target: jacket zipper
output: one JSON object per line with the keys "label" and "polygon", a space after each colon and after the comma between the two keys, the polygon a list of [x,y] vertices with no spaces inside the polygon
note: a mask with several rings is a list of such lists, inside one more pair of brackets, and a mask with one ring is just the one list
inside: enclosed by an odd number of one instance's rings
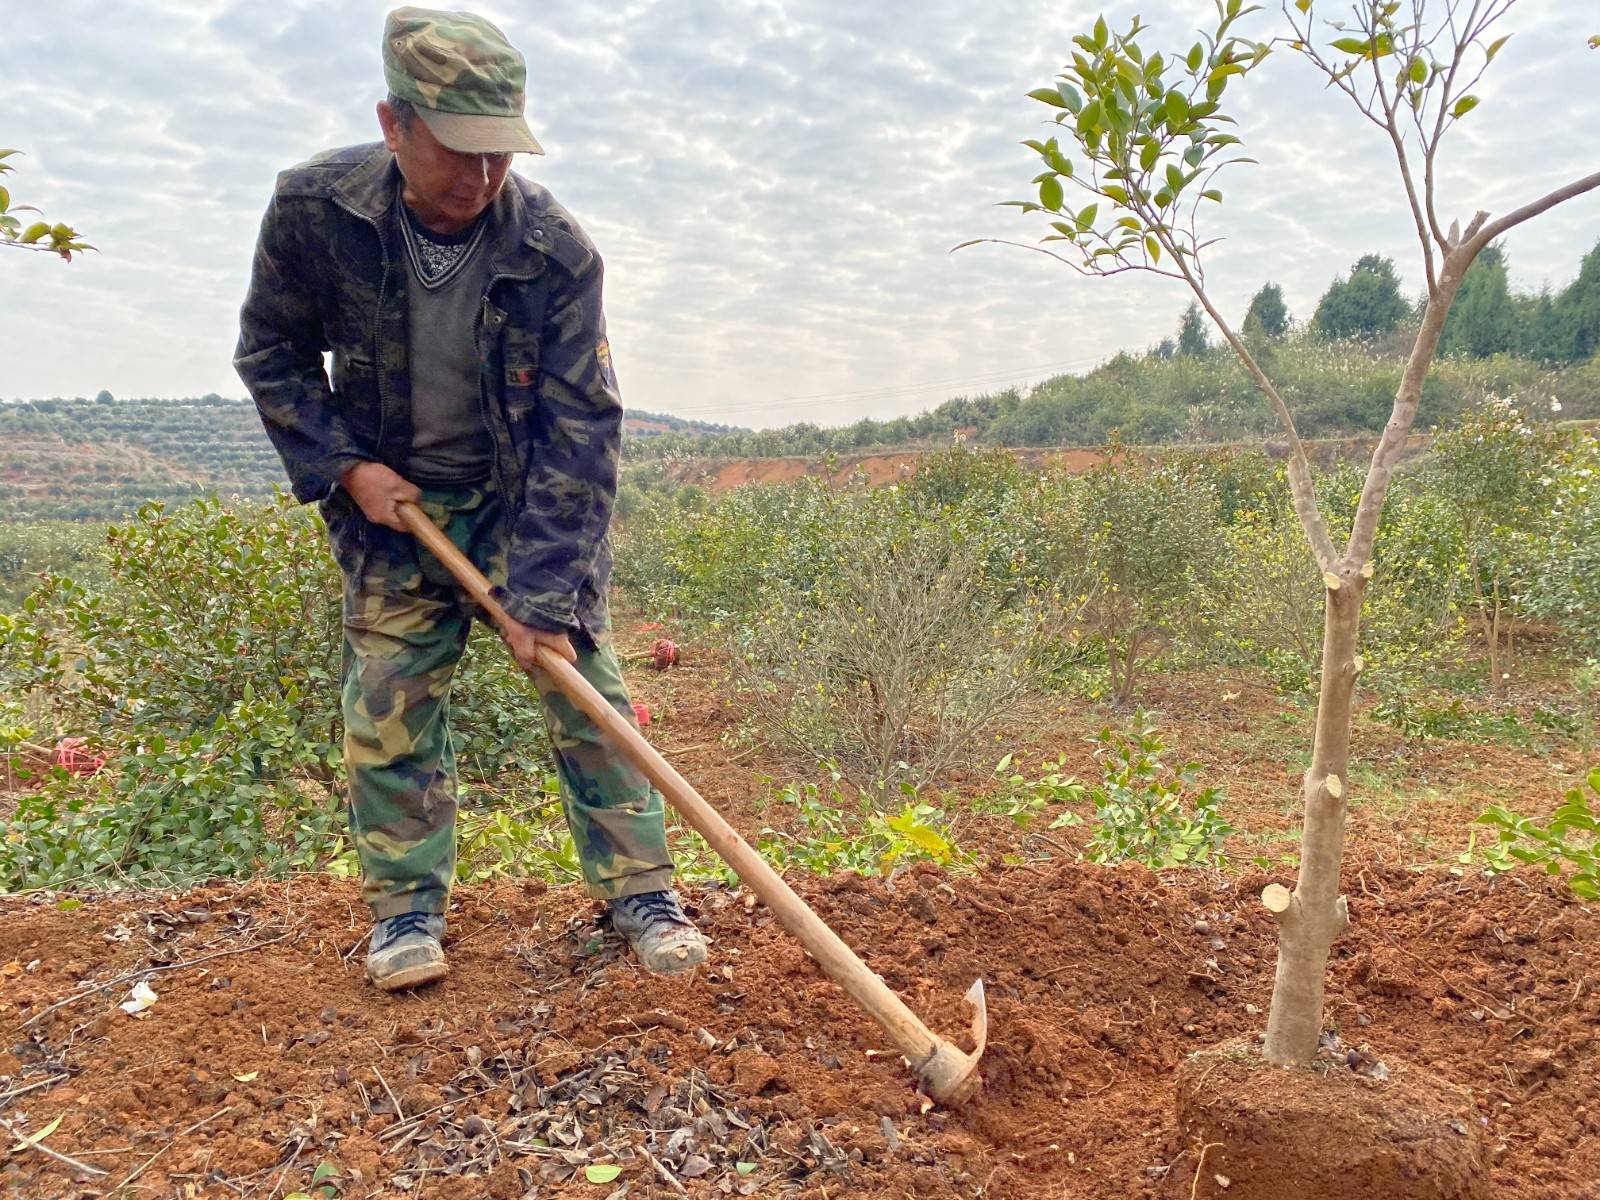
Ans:
{"label": "jacket zipper", "polygon": [[[502,281],[515,280],[526,282],[537,277],[537,273],[527,274],[502,273],[491,276],[486,284],[474,330],[474,351],[479,363],[479,386],[480,412],[493,435],[495,477],[500,488],[508,516],[508,533],[520,514],[522,496],[507,487],[500,447],[499,427],[504,424],[503,414],[495,415],[487,391],[486,372],[483,367],[482,330],[492,304],[490,297],[496,284]],[[509,440],[509,428],[505,433]]]}
{"label": "jacket zipper", "polygon": [[386,371],[379,342],[379,336],[390,268],[390,258],[380,224],[377,220],[355,209],[336,196],[333,200],[340,208],[371,226],[379,243],[382,267],[377,312],[375,316],[374,339],[377,385],[380,407],[379,420],[375,451],[381,458],[384,450],[384,438],[388,420],[390,404],[384,383]]}

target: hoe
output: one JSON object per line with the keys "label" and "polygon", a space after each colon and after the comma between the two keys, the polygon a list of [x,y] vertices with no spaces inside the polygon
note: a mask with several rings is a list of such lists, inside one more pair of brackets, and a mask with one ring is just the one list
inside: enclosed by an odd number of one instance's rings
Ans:
{"label": "hoe", "polygon": [[[925,1094],[946,1106],[959,1103],[974,1094],[982,1082],[976,1068],[986,1046],[987,1016],[982,979],[976,980],[965,996],[973,1009],[974,1050],[970,1055],[933,1033],[884,982],[814,912],[698,792],[568,663],[552,650],[538,650],[538,666],[570,700],[591,718],[722,858],[819,965],[886,1031],[910,1064]],[[402,502],[398,513],[413,534],[436,556],[497,625],[504,628],[511,619],[491,595],[491,584],[415,504]]]}

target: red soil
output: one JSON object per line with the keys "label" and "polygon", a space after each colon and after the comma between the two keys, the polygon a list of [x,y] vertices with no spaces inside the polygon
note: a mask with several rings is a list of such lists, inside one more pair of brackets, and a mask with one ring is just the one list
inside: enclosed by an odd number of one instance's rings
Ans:
{"label": "red soil", "polygon": [[[352,885],[315,879],[100,902],[66,913],[40,898],[0,906],[0,960],[7,978],[0,1014],[12,1048],[0,1056],[0,1095],[56,1079],[6,1101],[0,1117],[26,1132],[63,1118],[45,1144],[110,1172],[99,1193],[38,1152],[13,1153],[0,1168],[0,1183],[29,1198],[102,1194],[156,1155],[136,1180],[154,1194],[259,1195],[306,1186],[317,1162],[335,1163],[346,1196],[463,1196],[458,1170],[491,1195],[606,1195],[527,1137],[531,1112],[562,1113],[561,1079],[579,1070],[626,1075],[616,1092],[570,1101],[572,1154],[622,1162],[631,1195],[668,1194],[636,1146],[652,1135],[655,1158],[692,1148],[688,1194],[715,1197],[756,1181],[757,1195],[900,1197],[1187,1197],[1195,1159],[1174,1126],[1172,1074],[1185,1053],[1260,1028],[1274,959],[1268,918],[1254,898],[1265,880],[1060,863],[949,879],[926,866],[892,880],[799,881],[822,915],[932,1024],[953,1036],[966,1021],[960,994],[980,974],[988,983],[992,1032],[980,1097],[959,1112],[927,1109],[882,1035],[757,907],[720,888],[695,893],[699,919],[715,940],[710,969],[687,981],[648,978],[607,941],[596,952],[591,905],[575,892],[509,885],[460,891],[449,941],[453,975],[417,996],[381,996],[361,978],[364,914]],[[1594,950],[1600,919],[1541,878],[1484,878],[1383,867],[1357,856],[1351,866],[1353,930],[1334,952],[1327,1015],[1348,1042],[1385,1061],[1418,1063],[1466,1088],[1490,1143],[1497,1194],[1578,1198],[1600,1177],[1600,1080],[1594,1072],[1600,1013]],[[123,982],[16,1029],[51,1004],[126,972],[232,950],[241,952],[152,976],[159,1000],[141,1019],[122,1014]],[[663,1112],[689,1085],[708,1107]],[[396,1100],[416,1136],[397,1138]],[[748,1179],[731,1168],[735,1161],[757,1162]]]}

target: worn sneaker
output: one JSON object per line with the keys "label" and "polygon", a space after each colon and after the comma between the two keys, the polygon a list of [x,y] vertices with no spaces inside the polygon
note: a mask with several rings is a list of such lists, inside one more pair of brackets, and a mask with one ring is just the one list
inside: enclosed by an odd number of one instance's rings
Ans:
{"label": "worn sneaker", "polygon": [[704,936],[683,911],[674,891],[663,890],[634,895],[611,901],[608,907],[612,927],[626,939],[643,965],[653,973],[672,974],[689,970],[706,961],[707,943]]}
{"label": "worn sneaker", "polygon": [[377,921],[373,931],[366,961],[368,975],[377,987],[386,991],[408,989],[437,980],[449,973],[440,941],[445,931],[445,919],[442,915],[411,912]]}

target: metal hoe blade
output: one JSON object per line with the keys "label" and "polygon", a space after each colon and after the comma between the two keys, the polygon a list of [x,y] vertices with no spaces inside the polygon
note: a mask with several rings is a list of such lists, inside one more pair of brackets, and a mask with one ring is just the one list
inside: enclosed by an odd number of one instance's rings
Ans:
{"label": "metal hoe blade", "polygon": [[966,1054],[949,1042],[939,1041],[932,1053],[917,1069],[918,1080],[924,1090],[933,1100],[946,1105],[959,1104],[972,1096],[983,1083],[977,1069],[986,1047],[988,1024],[984,984],[980,977],[971,986],[964,997],[973,1008],[972,1031],[975,1047],[972,1053]]}

